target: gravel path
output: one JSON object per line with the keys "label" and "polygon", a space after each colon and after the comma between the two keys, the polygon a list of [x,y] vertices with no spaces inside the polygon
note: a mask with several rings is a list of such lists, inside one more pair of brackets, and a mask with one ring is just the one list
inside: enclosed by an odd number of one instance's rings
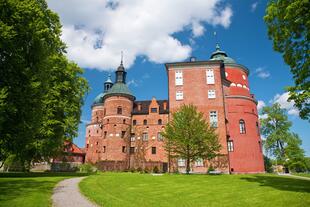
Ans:
{"label": "gravel path", "polygon": [[53,207],[96,207],[98,206],[92,203],[80,193],[79,189],[78,184],[81,180],[85,178],[86,177],[77,177],[79,178],[74,178],[66,179],[57,184],[57,185],[54,189],[53,196],[52,194]]}

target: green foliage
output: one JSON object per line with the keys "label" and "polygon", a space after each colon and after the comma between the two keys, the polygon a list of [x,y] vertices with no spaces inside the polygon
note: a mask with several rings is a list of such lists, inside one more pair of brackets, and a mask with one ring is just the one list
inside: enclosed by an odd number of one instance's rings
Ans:
{"label": "green foliage", "polygon": [[268,5],[264,19],[268,28],[268,35],[273,41],[273,46],[275,50],[283,54],[284,61],[289,65],[295,81],[295,86],[289,87],[287,88],[290,93],[290,100],[295,101],[295,105],[300,111],[300,117],[304,119],[310,119],[310,69],[310,57],[309,59],[310,51],[310,4],[309,0],[296,0],[292,1],[284,0],[271,0]]}
{"label": "green foliage", "polygon": [[153,171],[153,173],[159,173],[159,170],[157,166],[154,166]]}
{"label": "green foliage", "polygon": [[215,129],[210,127],[209,125],[203,117],[203,113],[197,111],[196,107],[192,105],[183,105],[178,111],[172,114],[172,119],[167,125],[164,132],[162,134],[165,138],[165,146],[166,150],[170,153],[169,156],[177,157],[181,158],[186,159],[186,172],[189,173],[190,169],[190,163],[198,159],[206,159],[210,160],[216,156],[221,147],[219,143],[218,136],[215,132]]}
{"label": "green foliage", "polygon": [[0,0],[0,105],[0,161],[4,160],[11,154],[15,154],[28,169],[31,161],[47,160],[61,151],[65,140],[70,140],[76,135],[81,113],[80,108],[83,103],[83,96],[88,89],[86,80],[81,77],[82,70],[73,63],[68,62],[65,56],[65,44],[60,40],[61,28],[58,16],[50,10],[44,0]]}
{"label": "green foliage", "polygon": [[207,173],[211,173],[210,172],[215,170],[211,164],[208,168],[208,169]]}
{"label": "green foliage", "polygon": [[88,163],[84,163],[86,164],[79,165],[79,171],[83,173],[92,173],[97,171],[97,169],[95,167]]}
{"label": "green foliage", "polygon": [[272,161],[272,160],[266,156],[264,154],[264,163],[265,171],[268,173],[272,173],[273,171],[272,164],[273,166]]}

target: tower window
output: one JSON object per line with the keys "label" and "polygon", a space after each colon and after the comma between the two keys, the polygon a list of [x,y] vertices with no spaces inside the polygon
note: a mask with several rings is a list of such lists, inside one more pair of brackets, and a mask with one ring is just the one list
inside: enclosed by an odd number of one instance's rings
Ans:
{"label": "tower window", "polygon": [[175,71],[175,84],[176,86],[181,85],[183,85],[183,75],[182,71]]}
{"label": "tower window", "polygon": [[148,133],[144,132],[146,133],[143,133],[142,139],[144,140],[142,141],[148,141]]}
{"label": "tower window", "polygon": [[162,125],[162,119],[159,119],[158,121],[158,125]]}
{"label": "tower window", "polygon": [[133,120],[133,125],[136,125],[137,123],[137,121],[135,120]]}
{"label": "tower window", "polygon": [[261,141],[258,141],[260,152],[262,152],[262,148]]}
{"label": "tower window", "polygon": [[183,91],[177,91],[176,94],[176,100],[183,100]]}
{"label": "tower window", "polygon": [[245,134],[246,132],[245,122],[242,118],[239,122],[239,126],[240,134]]}
{"label": "tower window", "polygon": [[206,74],[207,84],[214,84],[215,82],[214,77],[214,73],[213,69],[207,69]]}
{"label": "tower window", "polygon": [[107,152],[106,151],[106,146],[103,146],[103,153]]}
{"label": "tower window", "polygon": [[122,114],[122,109],[123,108],[119,107],[117,109],[117,114]]}
{"label": "tower window", "polygon": [[233,152],[234,151],[234,147],[233,142],[234,141],[230,140],[227,142],[228,150],[229,152]]}
{"label": "tower window", "polygon": [[104,137],[105,139],[107,135],[107,131],[104,131]]}
{"label": "tower window", "polygon": [[210,111],[210,115],[209,113],[210,119],[210,123],[211,127],[217,127],[218,126],[218,122],[217,111]]}
{"label": "tower window", "polygon": [[122,146],[122,152],[125,153],[126,151],[126,147],[124,146]]}
{"label": "tower window", "polygon": [[143,125],[147,125],[147,120],[145,120],[147,119],[143,120]]}
{"label": "tower window", "polygon": [[208,97],[209,99],[213,99],[216,98],[215,90],[208,90]]}
{"label": "tower window", "polygon": [[121,136],[121,138],[124,138],[126,133],[126,131],[122,131]]}
{"label": "tower window", "polygon": [[156,147],[152,147],[152,154],[156,154]]}
{"label": "tower window", "polygon": [[109,119],[107,119],[107,123],[109,123]]}
{"label": "tower window", "polygon": [[159,141],[163,141],[163,138],[161,132],[158,132],[157,135],[157,140]]}
{"label": "tower window", "polygon": [[126,120],[124,118],[123,120],[123,124],[126,124]]}
{"label": "tower window", "polygon": [[256,128],[258,136],[260,133],[259,125],[257,121],[256,124]]}

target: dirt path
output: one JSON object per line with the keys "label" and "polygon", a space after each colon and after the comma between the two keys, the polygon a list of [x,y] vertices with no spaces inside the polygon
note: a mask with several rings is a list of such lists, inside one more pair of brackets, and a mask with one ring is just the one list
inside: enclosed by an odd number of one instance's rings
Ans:
{"label": "dirt path", "polygon": [[53,207],[97,207],[97,205],[96,205],[91,202],[80,193],[79,189],[78,184],[81,180],[85,178],[86,177],[77,177],[79,178],[74,178],[66,179],[57,184],[57,185],[54,189],[53,196],[52,194]]}

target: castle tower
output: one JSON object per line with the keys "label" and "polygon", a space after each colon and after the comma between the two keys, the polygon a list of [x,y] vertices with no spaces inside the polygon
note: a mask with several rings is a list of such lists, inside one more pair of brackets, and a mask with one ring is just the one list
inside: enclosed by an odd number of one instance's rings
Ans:
{"label": "castle tower", "polygon": [[223,62],[225,69],[225,74],[226,78],[229,82],[229,86],[224,86],[225,100],[225,105],[227,124],[227,148],[229,153],[230,173],[251,173],[264,172],[264,167],[263,158],[259,128],[257,108],[257,102],[255,99],[253,94],[250,94],[250,91],[248,79],[249,71],[245,66],[238,64],[223,51],[222,52],[217,44],[216,51],[212,53],[210,60],[214,61],[219,60]]}

